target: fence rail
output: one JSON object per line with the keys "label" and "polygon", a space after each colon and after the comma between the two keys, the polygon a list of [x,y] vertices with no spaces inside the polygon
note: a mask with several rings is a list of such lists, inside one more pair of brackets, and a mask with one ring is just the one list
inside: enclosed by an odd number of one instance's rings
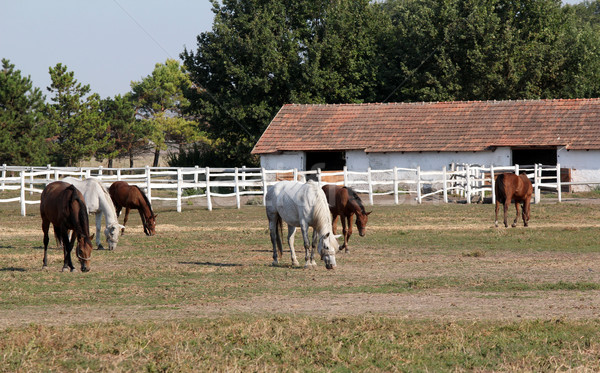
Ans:
{"label": "fence rail", "polygon": [[[212,210],[214,198],[235,197],[237,209],[241,208],[241,196],[265,196],[268,187],[283,179],[306,181],[311,178],[322,184],[333,184],[349,186],[359,193],[367,194],[372,206],[375,196],[393,195],[395,204],[399,204],[399,195],[412,195],[417,203],[434,198],[448,202],[449,195],[459,195],[469,204],[476,195],[482,198],[489,193],[495,203],[494,187],[495,175],[504,172],[525,172],[532,181],[534,189],[534,203],[539,202],[541,189],[557,191],[559,203],[562,198],[561,185],[578,185],[578,182],[560,183],[560,165],[547,166],[543,165],[499,167],[462,164],[439,170],[423,170],[419,167],[378,170],[369,169],[365,172],[350,171],[345,168],[338,172],[316,170],[304,171],[295,169],[281,170],[267,170],[263,168],[212,168],[206,167],[168,168],[164,167],[120,168],[87,167],[77,168],[53,167],[49,165],[45,167],[0,166],[0,191],[19,191],[19,197],[0,199],[0,203],[20,202],[21,214],[25,217],[27,205],[39,203],[39,198],[26,199],[27,194],[41,193],[46,184],[70,176],[81,178],[99,178],[107,187],[115,181],[121,180],[142,187],[151,201],[161,200],[175,202],[177,211],[181,213],[183,201],[196,198],[205,198],[208,210]],[[175,191],[175,197],[152,196],[152,191],[167,190]],[[584,184],[600,184],[599,181]]]}

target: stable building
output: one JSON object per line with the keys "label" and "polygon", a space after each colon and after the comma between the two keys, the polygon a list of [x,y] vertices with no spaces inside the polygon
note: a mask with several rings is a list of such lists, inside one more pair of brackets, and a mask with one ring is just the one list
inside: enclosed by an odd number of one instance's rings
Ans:
{"label": "stable building", "polygon": [[600,181],[600,99],[558,99],[554,100],[541,100],[393,103],[321,105],[284,105],[276,115],[251,152],[260,155],[262,167],[268,169],[341,170],[345,165],[349,171],[364,171],[368,169],[413,168],[419,165],[422,170],[438,170],[451,164],[472,164],[502,166],[543,164],[560,166],[568,169],[569,178],[574,181]]}

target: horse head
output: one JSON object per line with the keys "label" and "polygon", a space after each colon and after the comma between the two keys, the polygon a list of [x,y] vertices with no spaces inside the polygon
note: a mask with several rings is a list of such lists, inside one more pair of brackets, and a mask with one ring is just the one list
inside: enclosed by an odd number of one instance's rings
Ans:
{"label": "horse head", "polygon": [[156,218],[158,215],[151,212],[150,215],[145,217],[144,230],[145,234],[149,236],[151,236],[155,235]]}
{"label": "horse head", "polygon": [[92,236],[88,236],[78,235],[77,238],[77,242],[76,255],[80,262],[81,266],[81,272],[88,272],[90,269],[90,264],[91,256],[93,248],[92,240],[94,237],[93,233]]}
{"label": "horse head", "polygon": [[122,225],[117,223],[112,223],[114,224],[108,225],[104,231],[108,243],[109,249],[109,250],[113,250],[116,249],[121,229],[122,229],[126,228]]}
{"label": "horse head", "polygon": [[326,269],[334,269],[336,266],[335,253],[339,248],[339,244],[336,236],[335,236],[329,232],[319,238],[318,247],[318,252],[325,263]]}
{"label": "horse head", "polygon": [[366,212],[363,214],[356,214],[356,225],[358,229],[359,234],[361,237],[365,236],[366,232],[366,227],[368,220],[368,216],[372,211],[370,212]]}

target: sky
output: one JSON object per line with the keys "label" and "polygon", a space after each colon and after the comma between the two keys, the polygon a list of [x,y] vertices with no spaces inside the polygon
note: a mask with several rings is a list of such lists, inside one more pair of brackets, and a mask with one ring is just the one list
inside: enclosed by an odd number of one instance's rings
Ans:
{"label": "sky", "polygon": [[[30,76],[34,86],[42,89],[45,95],[50,95],[46,89],[50,84],[49,68],[61,63],[73,72],[78,82],[90,85],[92,92],[99,93],[102,98],[111,97],[129,92],[131,81],[139,81],[151,74],[156,63],[163,63],[169,58],[180,60],[178,55],[185,49],[197,51],[196,35],[211,30],[214,16],[210,0],[0,0],[0,59],[7,58],[23,76]],[[582,0],[568,0],[567,3],[577,3]]]}
{"label": "sky", "polygon": [[111,97],[129,92],[131,81],[139,81],[151,74],[156,63],[164,63],[169,57],[180,61],[179,54],[185,49],[197,51],[196,38],[200,33],[211,30],[214,16],[210,0],[0,0],[0,59],[7,58],[23,76],[30,76],[34,86],[39,87],[48,98],[49,93],[46,89],[50,84],[49,68],[61,62],[72,72],[79,83],[89,84],[92,92],[99,93],[102,98]]}

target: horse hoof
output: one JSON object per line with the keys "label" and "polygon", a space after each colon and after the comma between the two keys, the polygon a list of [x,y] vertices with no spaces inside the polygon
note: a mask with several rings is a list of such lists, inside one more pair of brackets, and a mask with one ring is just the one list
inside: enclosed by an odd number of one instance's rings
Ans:
{"label": "horse hoof", "polygon": [[276,267],[277,265],[278,267],[278,261],[273,261],[272,264],[272,266]]}
{"label": "horse hoof", "polygon": [[299,266],[299,262],[298,261],[294,261],[293,263],[292,261],[292,266]]}
{"label": "horse hoof", "polygon": [[97,250],[105,250],[105,248],[101,245],[100,244],[97,248]]}
{"label": "horse hoof", "polygon": [[513,226],[513,228],[517,226],[516,222],[515,224],[514,222],[511,226],[512,228]]}

